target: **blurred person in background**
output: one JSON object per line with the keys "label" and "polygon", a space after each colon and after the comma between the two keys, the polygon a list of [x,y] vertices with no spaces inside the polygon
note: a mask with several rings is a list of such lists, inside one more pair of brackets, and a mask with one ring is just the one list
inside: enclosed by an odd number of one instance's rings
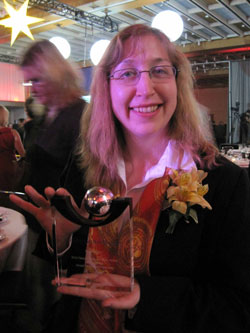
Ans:
{"label": "blurred person in background", "polygon": [[240,124],[240,142],[247,145],[250,144],[250,110],[248,110],[241,115]]}
{"label": "blurred person in background", "polygon": [[22,141],[23,141],[24,129],[23,124],[24,126],[25,119],[23,118],[19,118],[16,124],[16,121],[12,126],[12,128],[16,130],[19,134]]}
{"label": "blurred person in background", "polygon": [[[46,112],[42,120],[37,126],[34,140],[28,154],[27,173],[25,170],[25,178],[22,187],[27,184],[32,185],[38,192],[43,193],[45,187],[48,186],[58,187],[60,176],[75,146],[76,140],[79,134],[80,119],[82,115],[85,104],[81,97],[83,95],[82,86],[82,79],[75,66],[63,58],[63,57],[54,44],[47,40],[35,41],[28,49],[27,49],[22,58],[20,65],[24,77],[24,81],[32,84],[31,88],[31,96],[39,103],[45,106]],[[26,271],[29,294],[29,303],[31,308],[36,316],[40,321],[42,326],[50,310],[50,306],[57,296],[55,289],[50,282],[54,274],[53,266],[46,262],[32,255],[33,250],[35,245],[41,228],[35,219],[30,215],[26,215],[26,220],[29,226],[28,254],[26,266]]]}
{"label": "blurred person in background", "polygon": [[8,127],[9,119],[9,112],[7,108],[0,104],[0,190],[9,190],[11,191],[15,190],[15,186],[17,185],[18,169],[16,153],[21,157],[25,157],[25,152],[19,133],[14,129]]}
{"label": "blurred person in background", "polygon": [[33,43],[29,49],[25,52],[20,65],[24,76],[24,81],[32,83],[31,90],[32,97],[38,102],[46,107],[46,114],[37,134],[33,149],[33,153],[30,157],[31,169],[30,177],[28,183],[33,186],[42,194],[44,189],[48,185],[58,188],[60,175],[66,164],[69,156],[74,146],[79,133],[79,123],[85,103],[82,99],[83,92],[81,86],[81,79],[77,71],[69,61],[65,60],[54,44],[46,40],[41,40]]}
{"label": "blurred person in background", "polygon": [[25,112],[27,116],[24,122],[23,127],[24,131],[23,136],[23,143],[26,153],[25,160],[21,159],[19,162],[20,167],[24,170],[18,186],[18,190],[22,191],[25,185],[25,184],[29,183],[30,179],[31,171],[31,162],[33,158],[35,152],[33,150],[36,146],[35,144],[38,133],[41,126],[45,118],[45,106],[41,104],[36,102],[37,101],[31,96],[26,99],[25,104]]}
{"label": "blurred person in background", "polygon": [[[37,103],[34,98],[30,96],[26,99],[25,104],[25,110],[27,117],[25,121],[23,126],[24,128],[24,136],[23,143],[27,153],[29,150],[33,145],[36,139],[38,130],[39,130],[41,124],[44,120],[45,116],[45,107],[41,104]],[[26,161],[28,158],[28,156],[26,156]]]}

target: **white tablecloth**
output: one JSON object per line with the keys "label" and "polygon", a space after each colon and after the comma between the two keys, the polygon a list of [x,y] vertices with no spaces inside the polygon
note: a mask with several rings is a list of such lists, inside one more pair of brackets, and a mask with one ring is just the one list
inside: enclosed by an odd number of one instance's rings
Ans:
{"label": "white tablecloth", "polygon": [[3,221],[0,221],[0,232],[7,236],[2,240],[0,240],[0,272],[7,270],[16,270],[18,271],[23,269],[27,247],[28,235],[28,228],[23,215],[16,211],[5,207],[0,207],[0,215],[3,219]]}
{"label": "white tablecloth", "polygon": [[225,155],[225,157],[232,161],[234,163],[243,168],[248,168],[249,166],[249,164],[250,160],[245,158],[237,158],[236,154],[235,156],[229,155]]}

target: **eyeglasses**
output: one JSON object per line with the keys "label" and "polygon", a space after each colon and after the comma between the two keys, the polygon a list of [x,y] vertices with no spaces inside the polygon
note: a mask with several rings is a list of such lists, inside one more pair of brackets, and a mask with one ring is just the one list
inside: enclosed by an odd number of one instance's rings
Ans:
{"label": "eyeglasses", "polygon": [[155,66],[148,70],[139,71],[138,69],[134,68],[129,68],[118,70],[114,72],[109,77],[110,79],[117,80],[121,80],[119,81],[121,84],[128,85],[133,85],[137,84],[140,78],[142,72],[143,73],[149,73],[149,75],[152,81],[156,83],[163,83],[177,76],[177,74],[178,70],[174,66],[170,66],[164,65],[166,66]]}

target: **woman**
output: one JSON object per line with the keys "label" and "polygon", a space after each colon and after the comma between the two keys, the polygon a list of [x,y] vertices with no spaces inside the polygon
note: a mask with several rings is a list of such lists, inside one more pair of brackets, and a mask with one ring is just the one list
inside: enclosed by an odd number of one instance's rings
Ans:
{"label": "woman", "polygon": [[0,186],[1,190],[15,190],[16,180],[18,176],[18,168],[16,156],[15,154],[18,153],[21,157],[25,157],[25,152],[19,133],[15,130],[7,126],[9,123],[9,112],[6,107],[0,105],[0,166]]}
{"label": "woman", "polygon": [[[47,40],[41,40],[33,43],[25,52],[22,58],[20,66],[24,77],[24,81],[31,83],[31,92],[32,96],[35,100],[46,107],[46,115],[40,119],[33,130],[33,139],[27,150],[27,159],[25,165],[25,176],[19,190],[22,190],[26,184],[32,185],[39,193],[44,193],[44,189],[48,186],[58,187],[60,183],[60,176],[71,154],[75,147],[80,127],[80,119],[82,115],[85,104],[81,97],[83,93],[81,86],[82,82],[76,68],[68,61],[64,58],[54,44]],[[47,316],[50,312],[50,308],[57,296],[55,289],[50,282],[54,273],[53,267],[43,260],[32,255],[38,237],[41,230],[39,223],[31,216],[27,214],[26,219],[29,229],[29,240],[28,257],[26,267],[28,289],[29,293],[28,298],[29,304],[35,316],[39,319],[42,324],[46,321]]]}
{"label": "woman", "polygon": [[[110,263],[109,257],[92,246],[98,237],[108,239],[112,236],[110,224],[104,227],[92,228],[88,235],[84,227],[80,229],[53,210],[57,225],[57,243],[59,252],[66,252],[70,274],[79,272],[77,259],[86,250],[84,266],[85,273],[74,277],[87,285],[90,281],[95,288],[85,288],[73,286],[59,286],[57,291],[67,294],[53,319],[55,326],[64,332],[122,332],[126,330],[136,332],[206,333],[219,332],[248,332],[250,327],[250,251],[249,244],[250,238],[249,181],[244,170],[221,158],[213,144],[209,129],[194,99],[190,66],[184,55],[177,51],[164,34],[159,31],[143,25],[134,25],[123,30],[113,39],[95,71],[91,91],[91,103],[82,120],[82,135],[79,147],[80,165],[84,173],[84,187],[88,188],[98,185],[110,188],[114,194],[133,198],[135,282],[132,292],[118,294],[98,289],[99,285],[105,282],[115,286],[129,287],[130,278],[113,272],[100,276],[88,273],[97,260],[104,258]],[[30,187],[26,187],[26,192],[32,199],[36,206],[15,196],[11,197],[14,202],[36,216],[50,236],[52,222],[50,200],[55,194],[62,195],[68,194],[65,189],[46,188],[47,201]],[[176,190],[179,177],[175,170],[187,170],[182,179],[185,186],[187,179],[192,179],[184,194],[195,193],[191,189],[198,178],[195,168],[206,170],[208,174],[200,188],[202,194],[192,209],[185,211],[186,201],[197,200],[197,196],[192,198],[178,197]],[[122,218],[115,222],[120,237],[126,236],[126,221]],[[65,185],[73,194],[71,181],[73,172],[71,168],[66,179],[70,180]],[[201,180],[207,175],[200,172]],[[79,213],[86,214],[82,206]],[[65,311],[65,316],[60,315],[60,310]],[[68,295],[80,296],[72,299]],[[88,236],[88,243],[83,242]],[[70,238],[73,233],[72,245]]]}
{"label": "woman", "polygon": [[43,123],[39,125],[36,131],[36,140],[32,146],[29,154],[30,170],[30,178],[28,184],[33,185],[42,194],[45,187],[50,186],[58,187],[59,183],[59,179],[62,172],[71,152],[74,148],[79,132],[79,123],[85,103],[81,98],[83,92],[81,86],[81,82],[79,74],[74,66],[63,57],[54,44],[46,40],[41,40],[33,43],[26,51],[23,56],[20,66],[24,77],[24,81],[32,83],[31,92],[33,98],[46,107],[47,111]]}

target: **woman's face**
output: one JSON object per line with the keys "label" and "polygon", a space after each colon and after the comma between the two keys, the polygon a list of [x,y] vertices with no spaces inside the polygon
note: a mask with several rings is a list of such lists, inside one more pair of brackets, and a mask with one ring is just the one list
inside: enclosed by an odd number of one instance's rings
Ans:
{"label": "woman's face", "polygon": [[41,69],[39,68],[35,65],[34,66],[30,65],[31,66],[26,66],[22,68],[25,83],[26,82],[30,82],[32,83],[31,90],[32,96],[37,99],[40,103],[47,106],[52,105],[55,100],[56,96],[55,90],[53,87],[52,83],[49,82],[42,77],[41,73]]}
{"label": "woman's face", "polygon": [[[123,80],[110,79],[110,89],[113,111],[123,127],[125,136],[127,135],[146,138],[151,135],[158,135],[166,137],[167,127],[172,116],[176,108],[177,102],[177,89],[174,75],[163,82],[156,82],[151,79],[148,72],[142,72],[137,83],[132,85],[126,85]],[[154,66],[170,66],[172,65],[165,47],[159,39],[153,35],[147,35],[142,37],[138,42],[139,46],[131,56],[130,52],[131,42],[129,38],[124,45],[124,53],[122,61],[111,71],[111,75],[118,70],[130,68],[134,68],[140,71],[148,71]]]}

